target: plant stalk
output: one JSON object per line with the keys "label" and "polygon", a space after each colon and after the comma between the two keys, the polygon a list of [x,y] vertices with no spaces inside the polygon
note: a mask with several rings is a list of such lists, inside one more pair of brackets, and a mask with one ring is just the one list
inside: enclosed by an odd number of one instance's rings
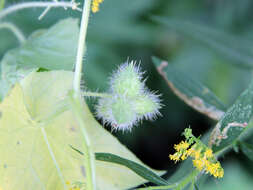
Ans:
{"label": "plant stalk", "polygon": [[82,103],[81,98],[79,97],[76,98],[72,92],[70,95],[70,99],[71,107],[78,123],[80,127],[80,129],[84,139],[84,147],[85,163],[86,178],[87,184],[87,190],[96,190],[95,171],[95,157],[93,151],[92,151],[90,142],[87,131],[86,132],[85,122],[84,122],[82,114],[83,114]]}
{"label": "plant stalk", "polygon": [[71,8],[76,10],[81,11],[81,9],[77,7],[77,4],[72,2],[60,2],[56,1],[58,2],[26,2],[14,5],[0,11],[0,20],[9,14],[10,14],[19,10],[26,9],[26,8],[43,7],[58,7]]}
{"label": "plant stalk", "polygon": [[91,2],[91,0],[85,0],[85,3],[84,3],[82,16],[80,30],[78,46],[77,54],[76,58],[75,71],[73,85],[74,91],[74,95],[75,97],[79,97],[80,95],[80,88],[82,72],[82,65],[85,48],[85,43],[87,31],[88,24],[90,12]]}
{"label": "plant stalk", "polygon": [[25,42],[26,40],[24,35],[23,34],[14,24],[6,22],[2,22],[4,23],[0,23],[0,29],[7,29],[11,31],[15,36],[21,44]]}

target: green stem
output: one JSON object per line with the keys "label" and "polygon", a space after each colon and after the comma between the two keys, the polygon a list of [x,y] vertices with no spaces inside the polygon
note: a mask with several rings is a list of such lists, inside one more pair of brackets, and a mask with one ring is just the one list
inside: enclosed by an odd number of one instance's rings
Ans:
{"label": "green stem", "polygon": [[41,129],[43,135],[44,141],[45,141],[51,157],[57,170],[57,172],[61,181],[63,185],[64,189],[67,189],[64,178],[62,174],[59,166],[56,159],[52,149],[48,140],[46,132],[44,128],[42,126]]}
{"label": "green stem", "polygon": [[167,189],[165,190],[176,188],[177,186],[177,184],[171,184],[173,185],[161,186],[155,186],[151,187],[153,186],[142,188],[138,188],[138,190],[158,190]]}
{"label": "green stem", "polygon": [[152,188],[152,186],[144,188],[138,188],[138,190],[155,190],[162,189],[160,190],[165,189],[174,189],[179,190],[183,189],[186,185],[192,182],[197,176],[200,172],[196,169],[194,170],[186,177],[180,182],[165,186],[153,186]]}
{"label": "green stem", "polygon": [[62,7],[66,8],[68,7],[74,9],[72,10],[76,10],[81,11],[81,9],[77,7],[78,4],[74,2],[25,2],[23,3],[17,4],[2,10],[1,12],[0,10],[0,20],[9,14],[10,14],[19,10],[26,9],[26,8],[41,7]]}
{"label": "green stem", "polygon": [[82,16],[80,29],[78,47],[76,61],[75,68],[75,72],[73,84],[74,91],[74,95],[75,97],[79,97],[80,95],[80,89],[82,70],[82,65],[84,53],[85,43],[87,31],[89,16],[90,12],[91,0],[85,0],[85,3],[84,3]]}
{"label": "green stem", "polygon": [[81,93],[82,96],[91,97],[108,97],[108,98],[112,96],[109,94],[104,93],[90,92],[84,92],[86,91],[82,92]]}
{"label": "green stem", "polygon": [[6,22],[2,23],[0,23],[0,29],[3,28],[10,30],[15,36],[19,41],[21,44],[25,42],[26,39],[25,38],[23,34],[14,24]]}
{"label": "green stem", "polygon": [[96,190],[95,173],[95,157],[93,151],[92,151],[90,142],[87,131],[86,132],[85,122],[82,115],[83,113],[82,105],[82,101],[80,97],[75,97],[73,93],[70,96],[71,107],[79,125],[83,136],[84,141],[84,145],[85,165],[86,176],[87,186],[87,190]]}

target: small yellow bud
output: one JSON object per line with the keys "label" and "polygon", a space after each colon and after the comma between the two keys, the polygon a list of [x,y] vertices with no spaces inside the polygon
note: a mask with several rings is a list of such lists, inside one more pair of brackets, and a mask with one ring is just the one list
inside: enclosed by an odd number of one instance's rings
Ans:
{"label": "small yellow bud", "polygon": [[205,153],[206,154],[204,154],[206,158],[212,158],[213,156],[212,150],[209,148],[208,148]]}
{"label": "small yellow bud", "polygon": [[99,4],[103,2],[103,0],[93,0],[92,3],[92,8],[91,9],[93,13],[95,13],[99,11]]}

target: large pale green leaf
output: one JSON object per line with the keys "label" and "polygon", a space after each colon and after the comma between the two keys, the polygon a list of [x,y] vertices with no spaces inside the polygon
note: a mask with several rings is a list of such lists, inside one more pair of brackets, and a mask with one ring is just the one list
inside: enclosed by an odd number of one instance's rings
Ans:
{"label": "large pale green leaf", "polygon": [[218,123],[210,136],[209,145],[213,147],[214,151],[220,151],[225,148],[228,147],[233,144],[246,128],[248,125],[248,123],[253,114],[253,81],[252,81],[249,86],[238,98],[235,103],[231,106]]}
{"label": "large pale green leaf", "polygon": [[74,65],[77,48],[79,31],[78,24],[78,20],[70,18],[61,21],[57,23],[53,26],[47,30],[39,30],[34,33],[28,38],[26,42],[19,47],[11,50],[6,53],[1,62],[1,70],[2,74],[1,79],[0,101],[8,91],[10,87],[25,76],[32,71],[42,68],[50,70],[72,70]]}
{"label": "large pale green leaf", "polygon": [[199,82],[194,80],[187,74],[182,72],[175,67],[170,64],[155,57],[153,57],[153,61],[160,75],[164,78],[168,85],[175,94],[187,104],[192,107],[196,110],[208,116],[213,119],[218,120],[220,119],[226,109],[226,108],[216,96],[206,87]]}
{"label": "large pale green leaf", "polygon": [[[1,118],[0,123],[0,188],[7,190],[38,190],[42,189],[51,190],[62,190],[63,186],[56,168],[51,156],[43,135],[43,130],[46,132],[49,143],[59,166],[60,173],[63,175],[64,181],[75,182],[85,182],[85,170],[83,165],[84,157],[69,147],[70,145],[77,148],[78,150],[83,151],[83,141],[78,124],[70,108],[68,96],[68,91],[72,89],[72,85],[73,73],[68,71],[50,71],[52,72],[31,73],[11,90],[9,94],[0,105]],[[93,117],[85,103],[83,103],[83,117],[85,124],[91,143],[92,148],[94,152],[105,152],[117,155],[130,160],[147,167],[114,137],[101,126]],[[96,161],[96,176],[98,189],[111,189],[109,190],[127,189],[147,181],[126,167],[117,164],[106,162]]]}

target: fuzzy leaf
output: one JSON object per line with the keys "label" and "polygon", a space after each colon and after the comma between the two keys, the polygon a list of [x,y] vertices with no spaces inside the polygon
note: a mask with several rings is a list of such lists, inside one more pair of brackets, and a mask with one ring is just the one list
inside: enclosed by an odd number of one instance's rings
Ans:
{"label": "fuzzy leaf", "polygon": [[1,80],[0,100],[6,95],[11,86],[21,79],[29,73],[38,69],[43,68],[49,70],[72,70],[75,59],[77,49],[79,29],[78,26],[78,20],[69,18],[61,21],[57,23],[53,26],[47,30],[39,30],[35,32],[30,36],[26,42],[19,47],[11,50],[6,53],[2,60],[0,64],[2,73]]}
{"label": "fuzzy leaf", "polygon": [[[1,116],[0,121],[0,188],[6,190],[25,190],[29,189],[44,190],[62,190],[63,186],[42,134],[42,127],[48,136],[49,143],[57,161],[61,172],[65,181],[72,183],[79,182],[85,182],[85,173],[83,156],[72,150],[69,145],[71,145],[79,150],[83,151],[83,141],[78,124],[72,112],[69,104],[68,93],[72,88],[73,73],[68,71],[51,71],[49,72],[31,73],[11,90],[9,94],[0,105]],[[94,152],[106,152],[120,156],[147,167],[114,137],[101,126],[93,117],[85,103],[84,103],[82,114],[86,125],[92,148]],[[107,162],[96,161],[96,176],[98,189],[108,189],[112,190],[121,189],[127,189],[146,182],[145,180],[126,167]]]}
{"label": "fuzzy leaf", "polygon": [[249,121],[253,114],[253,81],[252,81],[248,88],[242,93],[236,101],[228,110],[223,116],[216,126],[212,133],[210,137],[209,144],[209,146],[212,146],[215,152],[220,151],[224,148],[225,148],[233,144],[245,129],[247,126]]}
{"label": "fuzzy leaf", "polygon": [[226,108],[221,102],[208,88],[204,86],[199,82],[194,80],[189,76],[187,74],[180,71],[175,67],[165,61],[160,60],[159,58],[153,57],[152,59],[159,73],[164,79],[168,84],[168,85],[175,94],[187,104],[199,112],[204,114],[213,119],[218,120],[220,119],[226,109]]}

